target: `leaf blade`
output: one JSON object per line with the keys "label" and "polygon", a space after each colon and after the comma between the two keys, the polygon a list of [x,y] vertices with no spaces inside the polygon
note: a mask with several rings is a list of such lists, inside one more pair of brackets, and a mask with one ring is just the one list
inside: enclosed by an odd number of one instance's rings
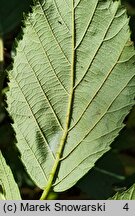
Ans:
{"label": "leaf blade", "polygon": [[[133,97],[134,91],[134,54],[133,46],[125,45],[130,37],[127,17],[125,11],[119,8],[118,3],[110,0],[105,2],[92,0],[79,1],[74,5],[74,1],[67,2],[65,0],[62,4],[60,0],[49,0],[45,1],[37,1],[37,3],[33,8],[33,12],[25,22],[26,26],[23,38],[19,43],[13,66],[13,70],[9,72],[10,78],[10,90],[7,95],[10,115],[15,119],[14,128],[17,135],[18,144],[22,157],[22,159],[29,173],[38,186],[43,188],[47,185],[49,177],[53,180],[56,176],[53,186],[55,191],[60,191],[65,190],[72,186],[93,167],[96,160],[109,150],[111,143],[123,127],[122,121],[131,108],[134,103]],[[59,165],[57,176],[55,174]],[[82,16],[86,13],[89,16]]]}
{"label": "leaf blade", "polygon": [[21,198],[19,190],[17,185],[15,181],[12,173],[10,169],[6,163],[4,157],[3,158],[1,151],[0,154],[0,183],[2,191],[0,193],[0,199],[11,200],[20,200]]}

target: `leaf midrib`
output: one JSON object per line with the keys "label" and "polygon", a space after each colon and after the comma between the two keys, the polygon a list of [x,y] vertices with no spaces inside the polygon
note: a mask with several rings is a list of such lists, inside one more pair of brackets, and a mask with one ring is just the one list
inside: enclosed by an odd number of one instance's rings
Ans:
{"label": "leaf midrib", "polygon": [[74,0],[72,0],[72,42],[71,40],[72,46],[72,50],[71,71],[71,75],[70,73],[71,79],[71,83],[69,95],[67,111],[65,123],[65,127],[58,147],[58,151],[56,153],[56,158],[55,160],[51,171],[50,174],[47,186],[46,186],[42,195],[40,199],[41,200],[42,200],[46,199],[51,188],[52,187],[54,178],[59,165],[60,159],[62,155],[63,150],[65,145],[68,133],[69,126],[70,124],[72,109],[73,100],[74,92],[74,83],[75,65],[75,17],[74,4]]}

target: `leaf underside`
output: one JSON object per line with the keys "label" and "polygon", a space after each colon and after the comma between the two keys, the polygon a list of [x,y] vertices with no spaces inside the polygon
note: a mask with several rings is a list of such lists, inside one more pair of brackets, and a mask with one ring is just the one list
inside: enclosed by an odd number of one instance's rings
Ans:
{"label": "leaf underside", "polygon": [[[109,146],[123,126],[123,120],[131,108],[134,103],[134,73],[135,54],[133,46],[129,41],[130,36],[127,17],[125,11],[119,7],[119,3],[109,0],[105,1],[97,0],[48,0],[44,1],[38,0],[33,8],[33,11],[25,21],[25,27],[23,30],[23,39],[19,41],[16,51],[16,55],[14,59],[13,69],[9,73],[10,85],[9,83],[10,90],[7,94],[8,110],[14,121],[14,126],[18,143],[17,145],[21,153],[21,157],[26,167],[28,172],[39,187],[44,188],[47,184],[50,174],[56,176],[53,180],[54,191],[64,191],[72,186],[93,167],[95,162],[106,152],[109,150]],[[60,157],[62,158],[57,165],[57,172],[52,173],[52,168]]]}
{"label": "leaf underside", "polygon": [[4,157],[3,158],[1,151],[0,153],[0,200],[19,200],[21,199],[18,187],[15,181],[12,173],[10,169],[6,163]]}

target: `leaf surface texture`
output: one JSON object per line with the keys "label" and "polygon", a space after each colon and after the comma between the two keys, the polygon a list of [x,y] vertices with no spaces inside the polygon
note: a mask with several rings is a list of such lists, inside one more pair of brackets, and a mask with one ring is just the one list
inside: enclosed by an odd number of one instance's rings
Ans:
{"label": "leaf surface texture", "polygon": [[18,147],[21,153],[21,157],[29,173],[38,186],[42,188],[46,186],[53,166],[54,166],[57,156],[61,157],[53,183],[54,191],[62,191],[71,187],[94,166],[94,164],[103,154],[109,150],[109,146],[123,126],[122,122],[134,103],[133,99],[135,91],[134,84],[134,65],[135,61],[133,45],[129,41],[130,36],[127,17],[125,11],[119,7],[119,3],[109,0],[105,1],[93,0],[62,0],[48,0],[44,1],[38,0],[33,8],[33,12],[29,15],[25,21],[25,28],[23,28],[23,37],[18,44],[14,61],[13,68],[9,73],[10,85],[9,83],[10,90],[7,95],[9,113],[14,119],[14,127],[18,142]]}

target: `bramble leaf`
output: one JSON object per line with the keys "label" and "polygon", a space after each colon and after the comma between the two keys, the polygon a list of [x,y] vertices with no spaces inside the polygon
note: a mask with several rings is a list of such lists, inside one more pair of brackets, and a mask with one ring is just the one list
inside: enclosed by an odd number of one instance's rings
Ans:
{"label": "bramble leaf", "polygon": [[13,65],[13,69],[9,71],[10,89],[7,95],[8,110],[14,121],[14,126],[18,143],[17,145],[21,153],[21,157],[26,167],[28,172],[39,187],[42,188],[46,187],[48,192],[53,185],[55,191],[63,191],[71,187],[94,166],[94,163],[106,152],[110,149],[110,145],[119,132],[123,127],[123,121],[134,103],[135,88],[134,75],[135,54],[133,45],[130,41],[130,35],[127,16],[125,10],[119,6],[119,2],[110,0],[105,1],[99,0],[45,0],[37,0],[32,12],[25,21],[25,28],[23,28],[23,38],[19,42],[17,47]]}
{"label": "bramble leaf", "polygon": [[17,185],[14,179],[13,175],[4,158],[2,155],[1,151],[0,154],[0,200],[20,200],[21,198],[19,190]]}

